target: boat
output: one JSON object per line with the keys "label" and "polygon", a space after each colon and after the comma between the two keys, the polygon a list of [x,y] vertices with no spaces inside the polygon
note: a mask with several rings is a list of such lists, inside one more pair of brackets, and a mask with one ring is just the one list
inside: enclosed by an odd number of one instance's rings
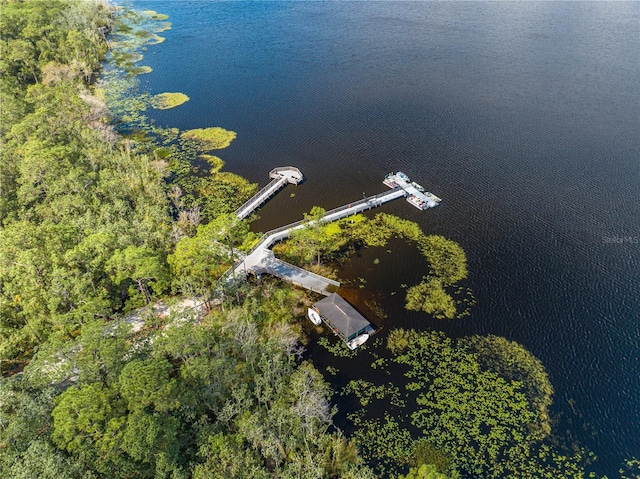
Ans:
{"label": "boat", "polygon": [[427,202],[416,196],[412,195],[408,197],[407,196],[407,201],[411,204],[417,208],[421,210],[425,210],[432,206]]}
{"label": "boat", "polygon": [[360,335],[353,339],[347,342],[347,346],[350,350],[354,350],[366,342],[369,338],[369,334],[365,333]]}
{"label": "boat", "polygon": [[415,182],[411,182],[411,185],[419,191],[421,192],[425,192],[425,190],[422,186]]}
{"label": "boat", "polygon": [[320,325],[322,321],[320,316],[317,311],[311,308],[308,308],[308,316],[311,321],[316,325]]}
{"label": "boat", "polygon": [[390,188],[395,188],[399,185],[395,182],[393,173],[390,173],[386,175],[384,181],[383,179],[383,184],[389,187]]}
{"label": "boat", "polygon": [[397,178],[407,183],[411,183],[411,181],[409,177],[407,175],[400,171],[398,171],[395,175]]}
{"label": "boat", "polygon": [[404,190],[407,201],[420,210],[424,210],[438,206],[442,199],[427,191],[421,185],[411,180],[405,173],[399,171],[395,173],[390,173],[386,175],[383,183],[390,188],[401,188]]}

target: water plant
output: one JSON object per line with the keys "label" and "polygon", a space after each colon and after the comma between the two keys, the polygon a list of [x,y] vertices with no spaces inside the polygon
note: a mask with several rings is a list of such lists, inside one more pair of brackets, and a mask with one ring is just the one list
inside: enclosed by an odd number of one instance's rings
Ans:
{"label": "water plant", "polygon": [[182,140],[193,140],[204,151],[227,148],[236,137],[236,133],[219,127],[210,127],[208,128],[201,128],[184,131],[181,135]]}
{"label": "water plant", "polygon": [[351,358],[356,356],[359,351],[366,349],[366,345],[361,346],[355,350],[350,350],[343,341],[339,340],[332,342],[326,336],[322,336],[318,341],[318,344],[337,357],[347,358]]}
{"label": "water plant", "polygon": [[[343,394],[354,396],[364,408],[359,413],[351,416],[363,454],[381,475],[406,471],[407,465],[437,464],[437,472],[455,476],[456,471],[468,476],[491,478],[514,477],[557,477],[580,478],[590,455],[581,450],[563,451],[550,440],[551,422],[547,411],[553,390],[541,363],[522,346],[502,338],[477,336],[456,341],[442,333],[396,329],[387,336],[387,355],[380,350],[371,363],[380,372],[388,370],[395,376],[402,374],[407,381],[395,381],[393,385],[383,385],[361,380],[351,381],[343,390]],[[384,408],[387,412],[384,422],[368,418],[368,409]],[[381,436],[390,447],[386,452],[379,447]],[[402,444],[407,453],[399,454],[394,444]],[[410,411],[408,418],[403,412]]]}
{"label": "water plant", "polygon": [[165,92],[156,95],[151,98],[151,106],[156,109],[164,110],[174,108],[190,100],[186,94],[178,92]]}
{"label": "water plant", "polygon": [[[402,238],[416,245],[428,263],[428,273],[420,283],[408,288],[405,309],[424,312],[438,319],[451,319],[466,316],[474,303],[470,290],[458,286],[468,275],[466,256],[463,249],[455,242],[439,235],[426,235],[416,223],[389,214],[381,213],[370,219],[362,215],[356,215],[331,223],[321,224],[322,214],[310,228],[298,230],[289,240],[273,248],[276,253],[295,263],[308,263],[315,255],[319,264],[321,257],[326,260],[344,258],[359,247],[385,247],[391,238]],[[358,288],[363,289],[367,281],[365,277],[358,277]],[[378,257],[373,260],[374,265],[381,264]],[[315,218],[312,211],[308,218]]]}

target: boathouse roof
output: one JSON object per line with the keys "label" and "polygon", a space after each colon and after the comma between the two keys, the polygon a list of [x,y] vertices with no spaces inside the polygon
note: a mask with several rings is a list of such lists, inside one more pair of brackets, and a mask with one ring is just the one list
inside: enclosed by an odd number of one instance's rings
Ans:
{"label": "boathouse roof", "polygon": [[327,322],[338,330],[337,332],[347,341],[369,330],[371,326],[368,320],[355,310],[349,303],[336,293],[332,293],[325,298],[317,302],[312,306],[322,315]]}

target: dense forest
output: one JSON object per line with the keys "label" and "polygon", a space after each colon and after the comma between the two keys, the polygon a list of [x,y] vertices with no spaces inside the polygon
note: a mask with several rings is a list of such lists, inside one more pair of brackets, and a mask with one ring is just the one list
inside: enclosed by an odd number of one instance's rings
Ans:
{"label": "dense forest", "polygon": [[[137,77],[151,70],[138,64],[146,47],[163,41],[159,34],[171,27],[164,15],[112,7],[100,0],[0,0],[0,181],[0,367],[0,475],[4,478],[354,478],[394,477],[444,479],[461,477],[584,478],[591,454],[555,438],[550,410],[553,390],[542,363],[518,344],[496,337],[475,337],[454,341],[442,333],[397,330],[375,341],[379,348],[360,351],[380,373],[380,384],[354,380],[337,390],[329,382],[340,371],[318,371],[304,353],[306,308],[314,299],[310,294],[270,280],[219,287],[217,279],[258,236],[232,212],[255,191],[255,185],[223,169],[224,162],[212,153],[234,141],[235,133],[216,127],[185,131],[157,128],[143,117],[146,108],[170,108],[189,100],[184,94],[168,93],[152,97],[138,90]],[[335,275],[327,265],[357,248],[385,245],[392,234],[414,243],[431,265],[422,282],[407,289],[406,307],[443,319],[459,320],[473,303],[472,294],[459,284],[467,276],[465,251],[447,238],[426,235],[414,224],[386,214],[370,218],[359,216],[327,226],[312,222],[276,251],[290,260]],[[346,413],[353,433],[345,436],[336,422],[335,396],[351,397],[354,408]],[[325,340],[326,347],[348,360],[345,346]],[[630,461],[622,477],[637,477],[638,462]],[[308,218],[321,219],[323,211],[314,208]]]}

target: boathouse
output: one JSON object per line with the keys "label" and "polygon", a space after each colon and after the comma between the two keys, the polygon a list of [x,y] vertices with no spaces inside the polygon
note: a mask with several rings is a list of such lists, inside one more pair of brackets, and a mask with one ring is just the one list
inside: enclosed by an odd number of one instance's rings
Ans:
{"label": "boathouse", "polygon": [[344,299],[336,293],[332,293],[325,298],[313,304],[312,308],[332,330],[336,334],[351,347],[352,342],[358,338],[373,332],[374,330],[370,323]]}

